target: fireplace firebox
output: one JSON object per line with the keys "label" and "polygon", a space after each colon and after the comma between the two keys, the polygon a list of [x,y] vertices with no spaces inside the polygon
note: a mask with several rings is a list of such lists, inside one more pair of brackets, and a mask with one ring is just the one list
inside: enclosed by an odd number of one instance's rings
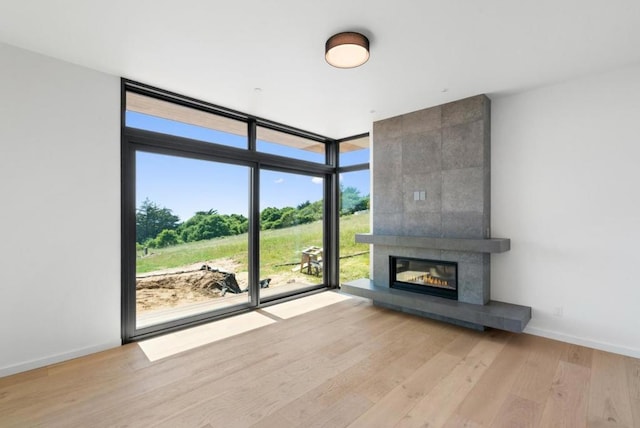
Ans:
{"label": "fireplace firebox", "polygon": [[394,288],[417,292],[457,300],[458,296],[457,279],[458,281],[457,268],[457,262],[390,256],[390,286]]}

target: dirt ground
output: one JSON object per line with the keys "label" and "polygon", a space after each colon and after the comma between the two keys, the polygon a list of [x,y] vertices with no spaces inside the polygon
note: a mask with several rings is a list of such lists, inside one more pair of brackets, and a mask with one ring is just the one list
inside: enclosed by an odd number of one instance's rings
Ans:
{"label": "dirt ground", "polygon": [[[235,273],[235,278],[241,291],[248,287],[248,272],[237,272],[240,265],[231,259],[220,259],[200,262],[190,265],[140,274],[136,278],[136,308],[138,314],[159,309],[223,298],[222,293],[216,283],[225,277],[221,273],[209,270],[201,270],[202,266],[206,265],[214,270]],[[270,287],[293,282],[302,274],[293,272],[289,274],[282,274],[270,275],[271,280]],[[227,290],[226,297],[236,296]]]}

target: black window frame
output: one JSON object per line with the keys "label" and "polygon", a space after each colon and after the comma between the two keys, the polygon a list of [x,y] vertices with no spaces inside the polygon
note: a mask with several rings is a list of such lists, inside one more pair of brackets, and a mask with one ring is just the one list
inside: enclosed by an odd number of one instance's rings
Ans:
{"label": "black window frame", "polygon": [[340,139],[335,140],[333,146],[336,152],[336,172],[335,176],[337,182],[334,190],[335,200],[335,221],[337,237],[335,250],[336,254],[336,262],[334,274],[335,274],[335,283],[340,283],[339,261],[340,253],[339,233],[340,215],[340,201],[341,197],[339,179],[340,174],[359,171],[370,170],[370,162],[368,162],[341,167],[339,163],[340,144],[370,136],[369,132],[360,134]]}
{"label": "black window frame", "polygon": [[[123,344],[200,324],[222,317],[252,310],[273,302],[286,300],[296,296],[288,296],[260,302],[258,298],[259,288],[259,184],[261,168],[324,178],[324,214],[323,218],[324,248],[324,284],[300,290],[300,294],[339,287],[339,173],[370,168],[368,163],[339,168],[339,143],[369,135],[368,133],[337,140],[272,121],[167,91],[145,84],[121,78],[121,271],[122,278],[121,332]],[[249,246],[249,286],[251,290],[251,302],[236,311],[220,313],[210,312],[136,330],[135,307],[135,211],[135,155],[137,151],[147,152],[247,166],[252,170],[250,179]],[[129,91],[213,114],[245,122],[247,126],[247,149],[228,146],[155,132],[126,126],[126,95]],[[259,126],[320,142],[325,144],[325,163],[321,164],[257,151],[256,131]]]}

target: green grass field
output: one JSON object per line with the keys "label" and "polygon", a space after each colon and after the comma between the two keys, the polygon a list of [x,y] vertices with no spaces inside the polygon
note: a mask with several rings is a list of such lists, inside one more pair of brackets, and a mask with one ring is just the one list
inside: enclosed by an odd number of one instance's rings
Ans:
{"label": "green grass field", "polygon": [[[237,236],[187,243],[159,249],[152,249],[153,253],[143,258],[137,258],[136,273],[143,273],[188,265],[199,262],[224,258],[230,258],[240,264],[239,271],[247,270],[248,256],[248,234],[237,235]],[[300,262],[301,250],[310,246],[322,247],[322,221],[283,229],[262,231],[260,238],[260,254],[261,278],[278,273],[290,273],[293,266],[289,264]],[[355,233],[365,233],[369,231],[369,213],[342,217],[340,221],[340,280],[344,281],[369,276],[369,246],[365,244],[356,244],[354,239]],[[352,257],[350,255],[366,252],[367,253]]]}

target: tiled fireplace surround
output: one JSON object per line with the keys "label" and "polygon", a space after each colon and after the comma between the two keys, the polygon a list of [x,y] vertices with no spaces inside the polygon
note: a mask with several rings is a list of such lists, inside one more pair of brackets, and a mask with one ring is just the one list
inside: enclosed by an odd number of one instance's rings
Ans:
{"label": "tiled fireplace surround", "polygon": [[[343,284],[343,291],[373,299],[376,304],[481,329],[485,325],[520,332],[530,318],[530,308],[490,301],[490,254],[509,250],[509,239],[490,239],[491,188],[490,101],[484,94],[454,102],[375,122],[373,132],[372,170],[373,174],[372,194],[373,234],[357,235],[357,241],[372,243],[373,279]],[[390,255],[458,262],[458,302],[389,288],[389,259]]]}
{"label": "tiled fireplace surround", "polygon": [[[490,234],[490,100],[483,95],[376,122],[373,129],[373,235],[424,236],[446,238],[488,238]],[[399,247],[384,245],[373,245],[373,283],[380,286],[389,286],[389,255],[445,260],[459,262],[459,301],[484,305],[490,299],[490,257],[488,253],[449,251],[435,249]],[[414,191],[425,191],[425,200],[414,201]]]}

